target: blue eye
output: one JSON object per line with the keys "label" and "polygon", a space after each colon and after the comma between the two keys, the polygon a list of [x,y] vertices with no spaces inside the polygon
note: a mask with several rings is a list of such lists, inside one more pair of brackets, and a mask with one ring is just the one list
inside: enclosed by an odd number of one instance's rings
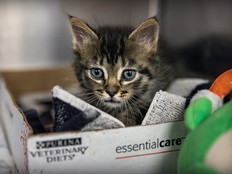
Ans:
{"label": "blue eye", "polygon": [[134,70],[125,70],[123,73],[122,77],[126,80],[130,80],[134,79],[135,75],[136,75],[136,71]]}
{"label": "blue eye", "polygon": [[103,71],[101,69],[97,68],[93,68],[89,71],[91,71],[91,75],[95,78],[98,79],[102,79],[104,75]]}

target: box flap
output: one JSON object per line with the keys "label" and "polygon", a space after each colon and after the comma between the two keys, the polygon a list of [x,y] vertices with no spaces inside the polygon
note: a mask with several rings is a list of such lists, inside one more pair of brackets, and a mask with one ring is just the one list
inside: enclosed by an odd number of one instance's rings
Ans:
{"label": "box flap", "polygon": [[27,163],[26,144],[26,140],[28,136],[28,135],[32,133],[32,131],[27,122],[25,118],[20,111],[13,101],[11,96],[5,85],[4,80],[0,79],[0,91],[1,101],[0,99],[1,122],[6,134],[6,138],[13,158],[19,173],[26,173],[27,171]]}
{"label": "box flap", "polygon": [[1,73],[12,96],[16,99],[23,93],[39,91],[51,90],[54,86],[58,84],[65,87],[77,83],[74,73],[71,67],[55,67],[57,68],[38,69],[22,71],[16,70],[18,71],[5,71],[1,72]]}

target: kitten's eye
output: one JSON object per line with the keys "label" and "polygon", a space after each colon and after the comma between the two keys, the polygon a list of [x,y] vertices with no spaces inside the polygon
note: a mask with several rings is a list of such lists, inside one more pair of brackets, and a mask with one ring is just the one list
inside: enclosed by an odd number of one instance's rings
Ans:
{"label": "kitten's eye", "polygon": [[98,79],[102,79],[104,75],[103,71],[101,69],[97,68],[93,68],[89,71],[91,71],[91,75],[95,78]]}
{"label": "kitten's eye", "polygon": [[123,73],[122,77],[126,80],[130,80],[134,79],[135,75],[136,75],[136,71],[134,70],[125,70]]}

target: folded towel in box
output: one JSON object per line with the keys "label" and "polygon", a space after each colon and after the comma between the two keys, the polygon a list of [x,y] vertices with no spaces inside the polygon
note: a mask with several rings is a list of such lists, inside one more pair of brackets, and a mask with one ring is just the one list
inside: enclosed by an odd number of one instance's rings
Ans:
{"label": "folded towel in box", "polygon": [[56,85],[53,89],[53,93],[54,117],[54,123],[53,130],[55,131],[59,131],[82,130],[90,130],[103,129],[120,128],[125,127],[123,123],[118,120],[110,115],[87,103],[64,90],[60,87]]}

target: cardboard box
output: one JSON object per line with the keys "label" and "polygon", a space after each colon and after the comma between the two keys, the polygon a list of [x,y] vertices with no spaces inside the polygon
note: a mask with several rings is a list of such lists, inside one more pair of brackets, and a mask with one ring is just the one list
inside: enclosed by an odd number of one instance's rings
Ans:
{"label": "cardboard box", "polygon": [[1,121],[0,124],[0,155],[1,153],[0,158],[0,173],[2,174],[6,174],[15,173],[15,166],[10,153],[8,147],[6,143],[5,137],[1,126]]}
{"label": "cardboard box", "polygon": [[146,126],[138,126],[116,129],[93,131],[81,132],[77,131],[60,133],[49,133],[34,135],[25,117],[16,103],[18,97],[23,93],[42,90],[51,90],[53,86],[58,85],[65,87],[71,84],[74,76],[70,68],[54,68],[52,69],[38,70],[22,72],[3,72],[0,82],[0,116],[10,149],[18,171],[20,173],[27,173],[31,174],[44,173],[48,174],[52,173],[56,174],[60,173],[101,174],[125,174],[129,173],[138,174],[144,173],[148,174],[161,173],[176,173],[178,153],[181,145],[187,133],[182,121]]}

